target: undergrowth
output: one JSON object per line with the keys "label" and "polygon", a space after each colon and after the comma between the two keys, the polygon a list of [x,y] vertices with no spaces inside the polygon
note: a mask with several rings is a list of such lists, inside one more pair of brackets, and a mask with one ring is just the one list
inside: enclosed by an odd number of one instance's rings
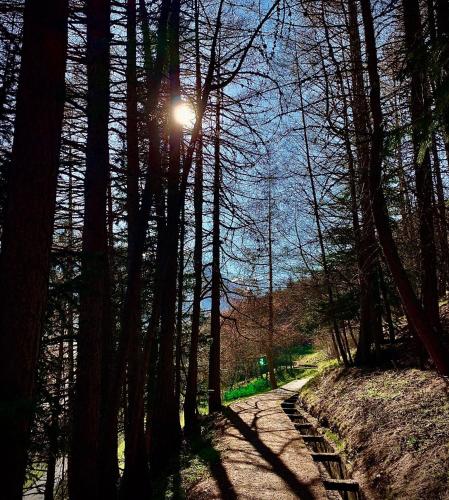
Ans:
{"label": "undergrowth", "polygon": [[[245,398],[272,390],[269,381],[265,378],[257,378],[259,379],[254,379],[246,384],[241,386],[224,392],[223,397],[224,402],[234,401],[241,398]],[[276,378],[278,385],[283,385],[293,380],[307,376],[307,374],[314,369],[300,369],[292,368],[294,369],[278,370],[276,373]]]}

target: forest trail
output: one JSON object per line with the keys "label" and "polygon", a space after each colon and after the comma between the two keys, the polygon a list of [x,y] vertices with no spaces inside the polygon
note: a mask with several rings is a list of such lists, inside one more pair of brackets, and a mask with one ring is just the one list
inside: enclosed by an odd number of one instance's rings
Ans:
{"label": "forest trail", "polygon": [[199,483],[188,497],[196,500],[215,499],[231,500],[238,499],[252,500],[323,499],[327,497],[319,472],[302,438],[295,429],[292,423],[281,407],[282,402],[297,392],[308,381],[303,379],[291,382],[279,389],[252,397],[246,400],[234,403],[227,409],[217,446],[221,454],[221,462],[212,466],[212,476]]}

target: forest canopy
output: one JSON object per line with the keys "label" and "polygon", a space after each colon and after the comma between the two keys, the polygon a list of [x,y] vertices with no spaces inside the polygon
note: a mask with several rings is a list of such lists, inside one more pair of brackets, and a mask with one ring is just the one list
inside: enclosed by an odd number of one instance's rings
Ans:
{"label": "forest canopy", "polygon": [[0,436],[3,450],[1,497],[16,499],[38,482],[47,499],[147,498],[155,480],[166,477],[173,451],[201,431],[201,411],[221,412],[223,392],[234,384],[258,376],[257,359],[266,358],[266,377],[273,390],[289,349],[319,344],[345,366],[378,367],[390,362],[399,343],[409,362],[449,376],[447,325],[440,309],[449,288],[448,195],[449,164],[449,0],[47,0],[14,0],[0,4]]}

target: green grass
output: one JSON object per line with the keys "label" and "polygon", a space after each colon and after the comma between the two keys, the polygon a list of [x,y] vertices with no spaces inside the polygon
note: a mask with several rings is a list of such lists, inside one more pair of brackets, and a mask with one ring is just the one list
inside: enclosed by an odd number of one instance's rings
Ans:
{"label": "green grass", "polygon": [[325,429],[325,435],[334,445],[336,452],[342,454],[340,453],[345,453],[347,446],[347,444],[345,440],[341,438],[340,437],[339,435],[333,432],[329,429]]}
{"label": "green grass", "polygon": [[[246,398],[269,391],[271,388],[269,381],[265,378],[258,378],[250,381],[246,384],[236,388],[225,391],[223,395],[223,400],[225,404],[239,399]],[[309,369],[289,369],[285,370],[276,370],[276,378],[278,385],[283,385],[293,380],[306,377],[312,371]]]}
{"label": "green grass", "polygon": [[259,393],[262,393],[270,390],[270,385],[268,380],[258,378],[260,379],[255,379],[247,384],[237,388],[225,391],[223,397],[224,401],[231,401],[245,397],[249,397]]}

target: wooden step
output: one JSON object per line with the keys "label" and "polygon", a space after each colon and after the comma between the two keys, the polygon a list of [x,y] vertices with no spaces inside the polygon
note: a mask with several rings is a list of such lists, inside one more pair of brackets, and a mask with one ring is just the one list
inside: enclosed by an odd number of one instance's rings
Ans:
{"label": "wooden step", "polygon": [[323,482],[325,489],[329,490],[340,491],[350,491],[355,492],[359,491],[359,485],[356,481],[348,479],[324,479]]}
{"label": "wooden step", "polygon": [[324,437],[320,435],[301,435],[305,442],[322,442],[324,441]]}
{"label": "wooden step", "polygon": [[311,453],[312,459],[316,462],[341,462],[341,457],[339,454],[335,453]]}
{"label": "wooden step", "polygon": [[306,423],[298,423],[294,424],[294,427],[298,430],[309,429],[314,427],[313,424],[305,422]]}
{"label": "wooden step", "polygon": [[288,414],[289,418],[292,420],[297,420],[302,419],[300,420],[305,420],[305,418],[299,413],[295,414]]}

